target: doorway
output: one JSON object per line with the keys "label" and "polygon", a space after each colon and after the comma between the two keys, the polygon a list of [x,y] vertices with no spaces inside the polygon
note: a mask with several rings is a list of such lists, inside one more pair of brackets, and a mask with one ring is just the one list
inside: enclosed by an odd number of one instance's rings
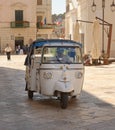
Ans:
{"label": "doorway", "polygon": [[19,45],[21,50],[22,48],[23,50],[24,42],[24,37],[15,37],[15,47],[16,49]]}

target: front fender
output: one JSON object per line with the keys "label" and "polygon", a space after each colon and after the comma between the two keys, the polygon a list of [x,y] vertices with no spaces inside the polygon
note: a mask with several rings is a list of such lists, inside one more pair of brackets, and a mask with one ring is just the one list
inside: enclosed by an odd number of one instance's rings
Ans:
{"label": "front fender", "polygon": [[68,93],[74,91],[74,88],[70,81],[66,82],[62,81],[57,81],[55,84],[54,89],[54,93],[55,91],[66,92]]}

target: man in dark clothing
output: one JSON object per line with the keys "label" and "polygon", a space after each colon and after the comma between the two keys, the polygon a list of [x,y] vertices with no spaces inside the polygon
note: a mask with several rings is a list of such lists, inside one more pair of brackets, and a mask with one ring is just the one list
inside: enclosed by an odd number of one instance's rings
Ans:
{"label": "man in dark clothing", "polygon": [[31,58],[32,46],[33,40],[31,39],[29,40],[29,44],[30,46],[28,48],[27,55],[25,59],[24,65],[26,66],[26,73],[25,77],[26,83],[25,91],[27,91],[28,90],[27,85],[27,84],[29,73],[31,62]]}

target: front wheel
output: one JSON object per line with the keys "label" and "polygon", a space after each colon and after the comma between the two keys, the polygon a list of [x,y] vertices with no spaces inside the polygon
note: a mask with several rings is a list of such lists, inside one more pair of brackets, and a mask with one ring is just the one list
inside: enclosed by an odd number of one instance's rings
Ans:
{"label": "front wheel", "polygon": [[29,90],[28,91],[28,98],[31,99],[33,98],[33,91]]}
{"label": "front wheel", "polygon": [[61,93],[61,95],[60,104],[62,109],[66,109],[68,105],[68,93]]}

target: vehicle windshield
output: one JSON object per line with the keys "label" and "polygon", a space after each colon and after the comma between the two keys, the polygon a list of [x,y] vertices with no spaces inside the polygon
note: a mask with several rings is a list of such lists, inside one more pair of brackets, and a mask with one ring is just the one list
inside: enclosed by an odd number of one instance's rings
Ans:
{"label": "vehicle windshield", "polygon": [[82,58],[80,48],[76,46],[77,47],[69,46],[64,47],[60,46],[47,46],[43,48],[42,63],[49,64],[69,64],[82,63]]}

